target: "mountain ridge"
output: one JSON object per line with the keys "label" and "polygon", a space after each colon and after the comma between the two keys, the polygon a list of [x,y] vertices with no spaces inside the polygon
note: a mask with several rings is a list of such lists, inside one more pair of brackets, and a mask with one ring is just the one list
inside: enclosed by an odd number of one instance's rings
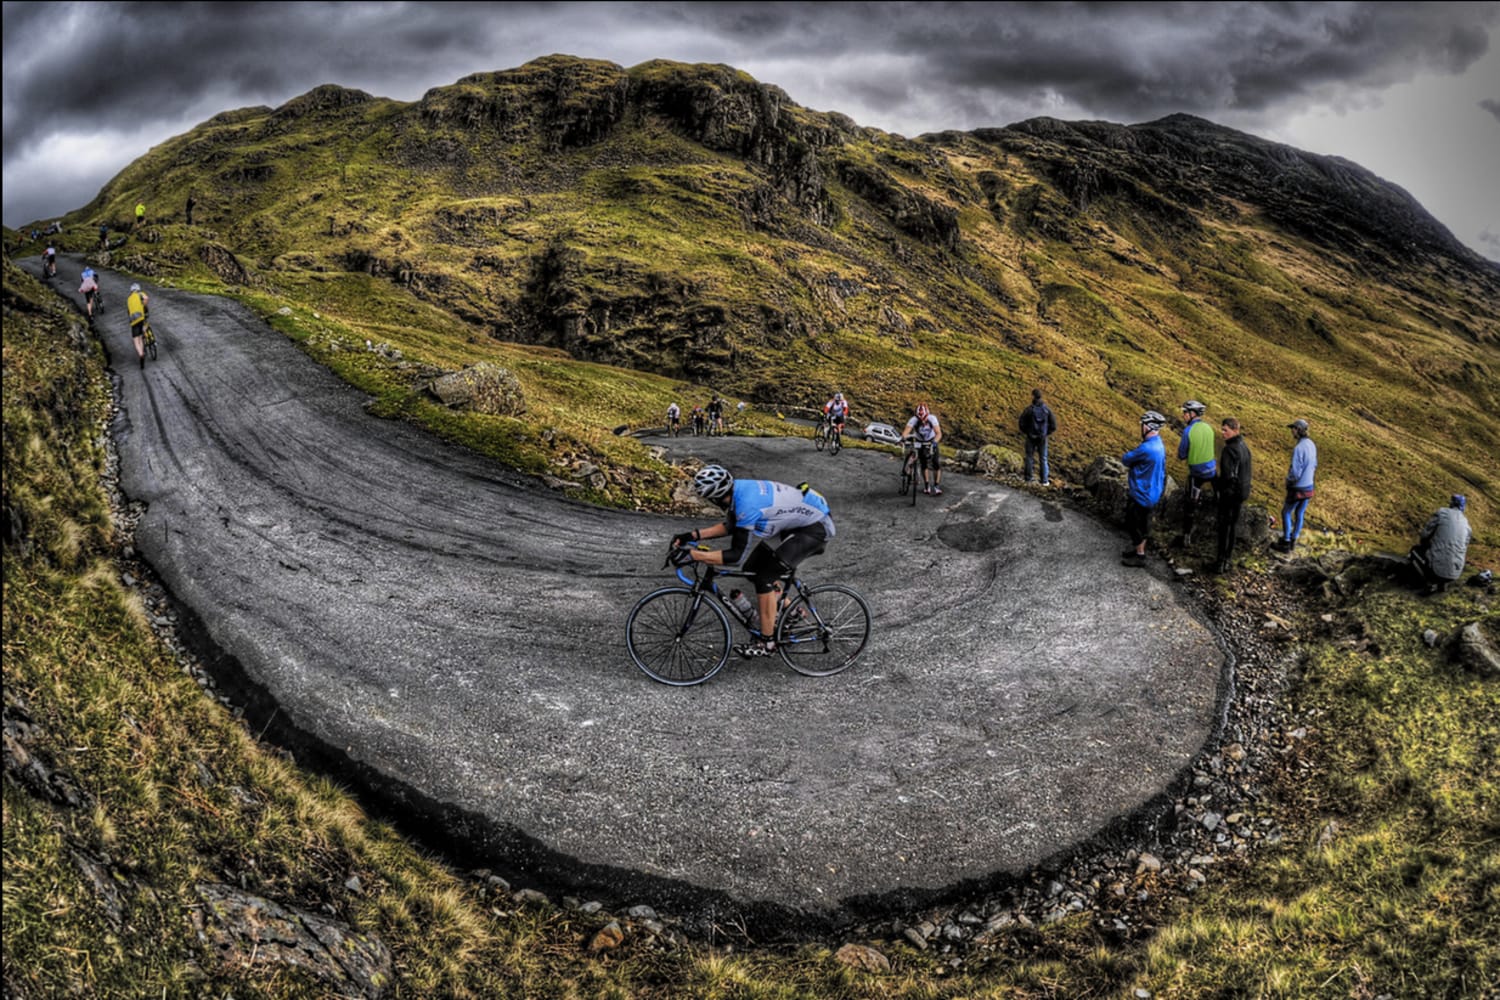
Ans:
{"label": "mountain ridge", "polygon": [[[149,276],[194,275],[329,301],[328,282],[373,278],[500,341],[559,348],[575,358],[693,381],[773,407],[814,405],[838,387],[856,393],[867,416],[889,418],[925,398],[936,404],[955,442],[1003,440],[1032,385],[1045,385],[1066,413],[1055,459],[1077,475],[1098,448],[1087,428],[1128,444],[1135,412],[1208,396],[1211,418],[1235,413],[1251,427],[1276,428],[1294,411],[1315,421],[1333,464],[1358,465],[1370,442],[1425,469],[1395,506],[1406,521],[1460,480],[1488,498],[1494,482],[1474,456],[1500,452],[1500,438],[1477,417],[1500,403],[1500,270],[1459,243],[1405,192],[1349,161],[1308,153],[1183,114],[1135,125],[1032,119],[1002,128],[902,137],[795,104],[784,91],[729,66],[650,61],[631,68],[555,54],[514,69],[474,74],[403,103],[328,84],[273,108],[228,111],[153,150],[116,176],[69,224],[128,219],[135,201],[174,204],[196,190],[201,221],[190,231],[165,211],[161,247],[130,245],[115,257]],[[1392,529],[1390,486],[1363,469],[1352,489],[1323,509],[1354,530]]]}

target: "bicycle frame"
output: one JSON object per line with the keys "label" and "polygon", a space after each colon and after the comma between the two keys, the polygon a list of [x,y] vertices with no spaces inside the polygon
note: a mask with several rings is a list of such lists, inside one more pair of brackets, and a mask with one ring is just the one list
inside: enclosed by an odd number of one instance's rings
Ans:
{"label": "bicycle frame", "polygon": [[[749,580],[749,575],[741,571],[732,570],[724,571],[705,564],[694,562],[694,575],[689,576],[682,567],[675,568],[676,577],[701,597],[695,600],[684,622],[682,632],[686,632],[694,620],[699,608],[699,602],[711,595],[716,598],[731,618],[753,635],[763,635],[757,630],[753,629],[747,616],[738,609],[728,595],[717,585],[717,577],[728,576]],[[793,599],[793,595],[802,595],[808,588],[793,572],[780,578],[781,588],[777,601],[778,621]],[[810,601],[806,603],[813,616],[813,620],[821,627],[826,624]],[[792,643],[811,641],[811,639],[791,639]],[[695,572],[699,566],[704,566],[704,573]]]}

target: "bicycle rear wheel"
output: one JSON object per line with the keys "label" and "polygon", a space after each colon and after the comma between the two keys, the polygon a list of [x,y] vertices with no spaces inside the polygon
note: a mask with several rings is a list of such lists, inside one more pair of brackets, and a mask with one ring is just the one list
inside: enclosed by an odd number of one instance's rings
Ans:
{"label": "bicycle rear wheel", "polygon": [[626,625],[627,647],[635,664],[652,679],[672,686],[688,686],[706,681],[723,667],[731,650],[731,627],[723,609],[688,588],[663,588],[643,597],[629,615]]}
{"label": "bicycle rear wheel", "polygon": [[825,585],[803,591],[783,612],[776,623],[776,648],[787,665],[800,674],[817,677],[834,675],[852,665],[865,647],[870,633],[871,615],[865,600],[853,589],[840,585]]}

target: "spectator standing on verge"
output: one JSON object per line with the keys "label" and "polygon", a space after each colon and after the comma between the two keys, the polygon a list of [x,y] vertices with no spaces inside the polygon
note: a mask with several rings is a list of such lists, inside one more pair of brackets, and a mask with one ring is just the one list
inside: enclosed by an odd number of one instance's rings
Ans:
{"label": "spectator standing on verge", "polygon": [[1043,400],[1042,389],[1033,389],[1031,404],[1020,412],[1019,429],[1025,439],[1024,478],[1027,483],[1033,482],[1034,459],[1039,457],[1041,486],[1050,485],[1050,476],[1048,452],[1048,439],[1057,429],[1056,417]]}
{"label": "spectator standing on verge", "polygon": [[1203,490],[1213,481],[1215,475],[1214,434],[1211,427],[1203,418],[1207,406],[1196,400],[1189,400],[1182,405],[1182,414],[1187,421],[1180,440],[1177,457],[1188,462],[1188,489],[1184,498],[1181,546],[1191,546]]}
{"label": "spectator standing on verge", "polygon": [[1286,495],[1282,512],[1283,536],[1272,548],[1285,553],[1293,551],[1302,531],[1306,509],[1315,492],[1314,487],[1317,458],[1316,446],[1309,436],[1309,423],[1300,418],[1287,425],[1296,439],[1285,481]]}
{"label": "spectator standing on verge", "polygon": [[186,202],[185,220],[187,225],[191,226],[193,212],[196,202],[194,193],[190,192],[187,197]]}
{"label": "spectator standing on verge", "polygon": [[1214,493],[1216,501],[1216,556],[1213,568],[1214,573],[1226,573],[1230,567],[1236,540],[1242,504],[1250,497],[1252,476],[1251,453],[1242,436],[1238,419],[1228,416],[1220,423],[1224,444],[1216,470]]}
{"label": "spectator standing on verge", "polygon": [[1427,593],[1436,593],[1447,589],[1448,585],[1460,578],[1465,565],[1467,548],[1474,538],[1465,514],[1466,496],[1459,494],[1451,496],[1449,506],[1436,512],[1427,522],[1421,532],[1418,545],[1412,549],[1409,558],[1428,586]]}
{"label": "spectator standing on verge", "polygon": [[1152,512],[1161,499],[1165,484],[1165,449],[1158,432],[1167,422],[1167,418],[1156,411],[1146,411],[1140,418],[1141,444],[1123,455],[1121,459],[1128,472],[1128,495],[1126,517],[1126,525],[1133,546],[1122,554],[1122,566],[1145,567],[1145,549],[1150,530]]}
{"label": "spectator standing on verge", "polygon": [[138,229],[144,226],[146,221],[146,209],[144,203],[143,202],[136,204],[135,211],[135,226]]}

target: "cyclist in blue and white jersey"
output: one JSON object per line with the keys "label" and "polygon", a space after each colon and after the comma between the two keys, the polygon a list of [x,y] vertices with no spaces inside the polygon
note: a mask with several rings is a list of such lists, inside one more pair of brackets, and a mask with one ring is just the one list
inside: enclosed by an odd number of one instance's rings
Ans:
{"label": "cyclist in blue and white jersey", "polygon": [[[940,485],[941,475],[939,452],[939,443],[942,437],[942,431],[937,417],[933,415],[926,404],[918,404],[914,415],[907,423],[901,437],[902,441],[914,439],[917,443],[931,446],[925,450],[921,471],[924,494],[939,495],[943,492]],[[932,483],[928,484],[928,471],[929,465],[932,471]]]}
{"label": "cyclist in blue and white jersey", "polygon": [[[796,487],[768,480],[736,480],[726,468],[713,463],[701,469],[694,478],[695,492],[726,511],[725,521],[700,529],[679,533],[672,538],[674,560],[679,566],[695,560],[714,566],[741,567],[757,590],[761,638],[737,649],[746,658],[773,654],[779,582],[809,556],[821,553],[836,531],[825,497],[804,485]],[[699,550],[690,543],[728,536],[731,543],[723,550]],[[752,537],[761,541],[745,559]]]}

